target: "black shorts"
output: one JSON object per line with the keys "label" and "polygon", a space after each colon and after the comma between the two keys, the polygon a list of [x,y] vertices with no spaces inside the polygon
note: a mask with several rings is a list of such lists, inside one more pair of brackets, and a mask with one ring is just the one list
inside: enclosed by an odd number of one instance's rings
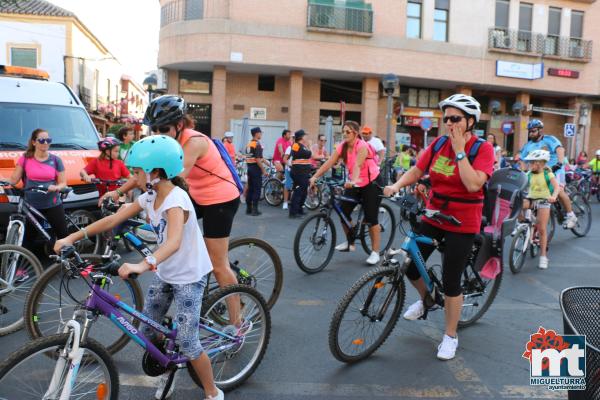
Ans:
{"label": "black shorts", "polygon": [[234,217],[239,206],[240,201],[239,197],[228,202],[209,205],[198,205],[194,200],[193,202],[197,218],[202,219],[203,237],[216,239],[229,237],[231,232]]}
{"label": "black shorts", "polygon": [[[344,194],[349,197],[359,199],[362,205],[364,214],[364,221],[373,226],[378,224],[379,205],[381,204],[383,191],[380,186],[380,176],[377,179],[364,187],[348,189],[347,188]],[[350,219],[350,215],[357,204],[352,202],[342,201],[342,210],[345,216]]]}

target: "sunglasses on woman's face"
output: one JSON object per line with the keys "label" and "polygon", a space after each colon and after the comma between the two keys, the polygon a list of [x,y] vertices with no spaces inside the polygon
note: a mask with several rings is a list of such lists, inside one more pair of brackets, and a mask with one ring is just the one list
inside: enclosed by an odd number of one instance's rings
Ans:
{"label": "sunglasses on woman's face", "polygon": [[40,138],[36,139],[38,143],[43,144],[50,144],[52,143],[52,139],[50,138]]}
{"label": "sunglasses on woman's face", "polygon": [[347,129],[345,129],[341,131],[345,134],[350,134],[354,131]]}
{"label": "sunglasses on woman's face", "polygon": [[171,129],[171,126],[169,125],[164,125],[166,126],[152,127],[151,129],[153,133],[160,132],[160,133],[164,134],[168,133]]}
{"label": "sunglasses on woman's face", "polygon": [[446,123],[449,121],[453,123],[458,123],[465,117],[457,115],[453,115],[451,116],[446,116],[443,118],[443,122]]}

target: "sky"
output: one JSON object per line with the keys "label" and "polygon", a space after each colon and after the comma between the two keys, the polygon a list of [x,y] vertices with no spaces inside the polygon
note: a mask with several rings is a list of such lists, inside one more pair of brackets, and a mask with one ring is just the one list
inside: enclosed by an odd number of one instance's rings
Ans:
{"label": "sky", "polygon": [[158,43],[160,24],[160,9],[159,0],[104,0],[100,2],[88,0],[48,0],[53,4],[75,13],[79,19],[102,43],[119,61],[123,67],[123,72],[141,84],[148,72],[157,68]]}

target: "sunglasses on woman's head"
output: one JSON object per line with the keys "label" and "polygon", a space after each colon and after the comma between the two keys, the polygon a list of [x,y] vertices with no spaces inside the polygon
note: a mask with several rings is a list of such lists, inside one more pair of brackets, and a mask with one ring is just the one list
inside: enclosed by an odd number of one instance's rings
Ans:
{"label": "sunglasses on woman's head", "polygon": [[449,121],[453,123],[458,123],[465,117],[457,115],[453,115],[451,116],[446,116],[443,118],[443,122],[446,123]]}
{"label": "sunglasses on woman's head", "polygon": [[152,132],[157,133],[155,132],[159,132],[163,134],[167,133],[171,130],[171,126],[169,125],[164,125],[166,126],[161,126],[157,127],[155,126],[151,128]]}
{"label": "sunglasses on woman's head", "polygon": [[50,144],[52,143],[52,139],[50,138],[40,138],[36,139],[38,143],[43,144]]}

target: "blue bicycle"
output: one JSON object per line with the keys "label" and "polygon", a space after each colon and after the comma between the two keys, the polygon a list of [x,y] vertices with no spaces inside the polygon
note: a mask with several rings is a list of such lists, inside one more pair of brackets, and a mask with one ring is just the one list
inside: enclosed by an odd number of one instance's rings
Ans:
{"label": "blue bicycle", "polygon": [[[402,201],[402,208],[408,214],[412,230],[408,231],[400,250],[389,249],[385,254],[381,266],[366,273],[350,288],[340,302],[332,318],[329,331],[329,347],[335,358],[343,362],[352,363],[365,359],[381,346],[393,330],[403,307],[406,291],[404,279],[405,272],[412,260],[429,289],[424,301],[426,309],[423,319],[427,317],[427,312],[443,308],[444,304],[444,290],[442,282],[442,266],[437,264],[427,268],[417,245],[419,243],[430,245],[443,252],[444,243],[419,234],[419,224],[416,217],[423,215],[432,220],[443,220],[455,225],[460,225],[460,220],[437,211],[420,208],[416,198],[408,194]],[[477,235],[461,281],[461,285],[464,297],[464,303],[458,327],[470,326],[485,313],[493,301],[499,289],[502,278],[502,271],[492,280],[482,278],[475,266],[484,239],[482,235]],[[396,256],[404,259],[399,261]]]}
{"label": "blue bicycle", "polygon": [[[73,246],[63,248],[58,259],[64,269],[74,274],[89,275],[89,295],[65,326],[64,333],[34,340],[7,358],[0,366],[0,399],[117,399],[119,390],[119,373],[106,348],[88,335],[99,317],[104,316],[145,350],[141,366],[147,375],[156,376],[171,372],[162,397],[169,391],[175,371],[186,367],[193,381],[200,386],[200,381],[187,358],[180,353],[176,343],[177,333],[177,323],[167,316],[162,322],[154,321],[109,293],[107,289],[120,266],[119,260],[109,260],[93,268],[78,255]],[[259,365],[265,353],[270,338],[270,315],[264,300],[256,290],[244,285],[233,285],[216,291],[203,301],[202,314],[199,328],[202,345],[211,360],[216,385],[225,391],[233,389],[249,378]],[[241,302],[242,326],[236,327],[229,319],[226,302],[233,296]],[[149,340],[130,321],[126,314],[154,329],[162,339],[155,342]]]}

